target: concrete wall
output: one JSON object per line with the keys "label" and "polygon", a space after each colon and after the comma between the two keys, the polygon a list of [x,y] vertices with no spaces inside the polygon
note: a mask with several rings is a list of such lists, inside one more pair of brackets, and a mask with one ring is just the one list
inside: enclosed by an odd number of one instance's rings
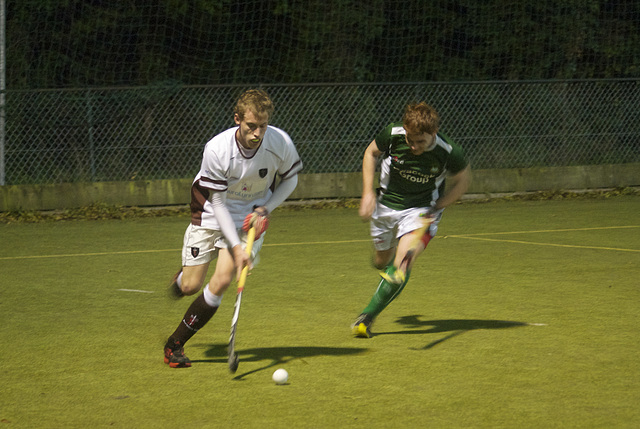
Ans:
{"label": "concrete wall", "polygon": [[[84,206],[98,202],[113,205],[142,206],[180,205],[189,203],[191,179],[145,181],[48,184],[44,185],[20,185],[0,187],[0,211],[23,210],[42,210],[65,209]],[[555,190],[591,189],[617,187],[640,186],[640,163],[632,164],[519,169],[473,170],[473,182],[469,193],[479,194]],[[332,174],[301,174],[299,184],[290,199],[347,198],[360,196],[361,186],[361,173],[334,173]]]}

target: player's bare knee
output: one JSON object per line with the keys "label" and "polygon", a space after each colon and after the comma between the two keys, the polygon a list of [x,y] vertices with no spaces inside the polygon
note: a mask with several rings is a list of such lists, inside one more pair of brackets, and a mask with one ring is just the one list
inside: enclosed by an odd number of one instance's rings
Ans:
{"label": "player's bare knee", "polygon": [[201,289],[202,285],[196,282],[187,281],[186,282],[184,278],[180,287],[180,288],[183,294],[188,296],[192,295],[196,293]]}
{"label": "player's bare knee", "polygon": [[378,262],[374,260],[373,263],[374,268],[378,269],[376,270],[381,270],[385,268],[387,264]]}
{"label": "player's bare knee", "polygon": [[377,269],[381,270],[383,269],[390,263],[391,259],[390,257],[383,256],[379,255],[375,255],[372,261],[373,266]]}

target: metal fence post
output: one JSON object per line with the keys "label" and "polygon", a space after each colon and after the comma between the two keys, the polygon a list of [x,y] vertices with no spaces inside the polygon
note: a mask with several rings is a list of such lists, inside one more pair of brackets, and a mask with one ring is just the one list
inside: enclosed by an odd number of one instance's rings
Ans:
{"label": "metal fence post", "polygon": [[92,99],[91,90],[86,90],[86,110],[88,130],[88,149],[89,153],[90,167],[91,181],[96,181],[95,155],[94,140],[94,135],[93,104]]}
{"label": "metal fence post", "polygon": [[5,4],[5,0],[0,0],[0,186],[5,186],[5,101],[5,94],[6,84],[5,75],[6,71],[5,44],[6,27]]}

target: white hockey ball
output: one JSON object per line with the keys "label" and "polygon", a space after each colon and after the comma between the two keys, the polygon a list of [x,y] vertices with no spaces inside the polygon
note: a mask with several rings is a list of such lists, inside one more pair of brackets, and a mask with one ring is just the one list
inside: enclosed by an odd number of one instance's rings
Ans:
{"label": "white hockey ball", "polygon": [[279,385],[285,384],[287,382],[289,374],[288,373],[285,369],[280,368],[276,370],[273,374],[272,378],[275,383]]}

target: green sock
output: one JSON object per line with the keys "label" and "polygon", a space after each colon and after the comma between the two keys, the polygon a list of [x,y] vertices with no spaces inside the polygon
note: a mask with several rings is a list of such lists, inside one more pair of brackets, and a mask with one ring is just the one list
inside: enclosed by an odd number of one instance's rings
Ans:
{"label": "green sock", "polygon": [[[377,289],[370,302],[366,308],[361,312],[368,314],[373,318],[377,317],[401,292],[409,279],[410,271],[405,272],[405,280],[400,284],[394,284],[390,283],[384,279],[381,279]],[[392,277],[396,269],[392,264],[385,269],[386,273]]]}

